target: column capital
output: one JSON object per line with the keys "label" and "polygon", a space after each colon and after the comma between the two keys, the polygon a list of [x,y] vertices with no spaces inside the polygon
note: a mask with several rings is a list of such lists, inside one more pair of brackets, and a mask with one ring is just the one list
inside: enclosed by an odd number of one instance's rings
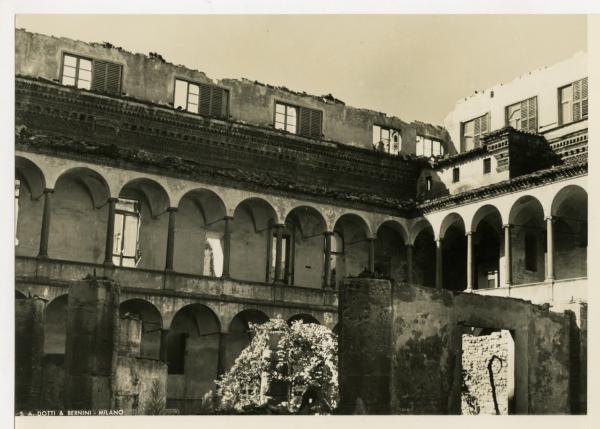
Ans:
{"label": "column capital", "polygon": [[234,218],[234,216],[229,215],[225,215],[223,218],[223,220],[228,221],[233,220]]}
{"label": "column capital", "polygon": [[117,197],[109,197],[107,200],[108,203],[115,203],[119,201],[119,198]]}
{"label": "column capital", "polygon": [[472,231],[467,231],[465,234],[465,236],[471,236],[475,233]]}
{"label": "column capital", "polygon": [[54,192],[54,188],[44,188],[43,193],[46,194],[50,194]]}
{"label": "column capital", "polygon": [[512,227],[513,225],[509,223],[505,224],[502,225],[503,229],[508,229]]}
{"label": "column capital", "polygon": [[550,215],[545,217],[545,221],[554,221],[556,218],[556,216]]}
{"label": "column capital", "polygon": [[178,207],[168,207],[166,210],[167,212],[172,213],[172,212],[174,213],[178,211]]}
{"label": "column capital", "polygon": [[405,243],[405,247],[409,247],[414,248],[414,243]]}
{"label": "column capital", "polygon": [[332,236],[336,233],[333,231],[325,231],[324,230],[323,235],[328,236]]}
{"label": "column capital", "polygon": [[285,223],[274,223],[272,226],[272,227],[277,228],[285,228]]}
{"label": "column capital", "polygon": [[371,242],[371,241],[375,241],[378,239],[375,237],[368,237],[367,236],[366,241]]}

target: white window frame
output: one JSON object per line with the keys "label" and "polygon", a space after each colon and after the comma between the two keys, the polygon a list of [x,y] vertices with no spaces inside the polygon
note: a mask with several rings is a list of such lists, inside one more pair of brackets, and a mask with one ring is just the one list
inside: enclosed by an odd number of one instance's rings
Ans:
{"label": "white window frame", "polygon": [[[115,212],[115,221],[113,245],[113,262],[116,266],[133,267],[137,266],[140,260],[139,237],[139,232],[141,223],[140,202],[132,199],[119,198]],[[133,255],[124,255],[124,249],[126,240],[122,239],[128,234],[135,234],[135,249]],[[131,217],[135,218],[136,224],[132,232],[126,226],[127,224],[126,219]],[[119,203],[132,205],[133,209],[119,207]],[[122,217],[120,230],[117,230],[118,217]]]}
{"label": "white window frame", "polygon": [[373,125],[372,130],[372,142],[375,149],[378,150],[383,149],[383,152],[393,155],[398,155],[402,149],[402,144],[401,131],[393,128],[377,125]]}
{"label": "white window frame", "polygon": [[445,153],[445,149],[441,141],[434,138],[429,137],[421,135],[416,135],[416,141],[415,152],[417,156],[436,157],[442,157]]}
{"label": "white window frame", "polygon": [[[60,80],[62,85],[75,87],[75,88],[91,90],[93,76],[93,59],[68,53],[64,53],[63,56]],[[72,76],[65,74],[65,70],[74,69],[74,76]],[[68,58],[72,58],[76,61],[74,66],[67,64]],[[82,68],[82,61],[88,63],[89,63],[89,69]],[[73,83],[65,83],[65,78],[69,79],[73,79]],[[88,79],[83,78],[82,74],[90,78]]]}
{"label": "white window frame", "polygon": [[275,102],[274,121],[274,125],[275,129],[286,131],[292,134],[298,134],[298,124],[299,108],[296,106],[281,102],[277,101]]}

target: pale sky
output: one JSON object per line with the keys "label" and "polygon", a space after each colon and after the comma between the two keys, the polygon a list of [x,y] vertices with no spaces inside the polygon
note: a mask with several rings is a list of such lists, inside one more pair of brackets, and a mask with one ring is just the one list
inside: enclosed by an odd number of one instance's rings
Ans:
{"label": "pale sky", "polygon": [[408,121],[417,120],[440,124],[458,99],[501,82],[506,82],[532,69],[558,62],[587,47],[586,17],[582,15],[275,15],[268,16],[218,15],[18,15],[16,26],[31,31],[93,42],[108,41],[129,51],[144,53],[157,52],[170,62],[203,71],[213,79],[242,77],[317,95],[332,94],[350,105],[385,112]]}

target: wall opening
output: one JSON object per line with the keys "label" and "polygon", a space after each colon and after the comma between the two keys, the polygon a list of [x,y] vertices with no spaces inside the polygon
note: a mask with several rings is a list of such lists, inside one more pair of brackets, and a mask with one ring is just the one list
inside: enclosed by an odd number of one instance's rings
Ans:
{"label": "wall opening", "polygon": [[461,344],[462,349],[461,368],[461,415],[506,415],[515,413],[515,347],[513,335],[510,330],[498,329],[493,329],[465,326],[463,328]]}

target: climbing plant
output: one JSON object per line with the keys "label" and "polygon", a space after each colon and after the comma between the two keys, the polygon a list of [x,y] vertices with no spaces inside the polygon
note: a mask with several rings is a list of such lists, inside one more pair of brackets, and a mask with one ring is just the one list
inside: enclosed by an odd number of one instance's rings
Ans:
{"label": "climbing plant", "polygon": [[[248,347],[243,350],[229,371],[216,381],[218,387],[216,393],[218,408],[222,413],[228,410],[240,412],[268,405],[290,412],[296,412],[300,405],[298,397],[294,398],[294,394],[300,394],[309,388],[320,391],[329,408],[333,408],[337,405],[338,395],[337,352],[337,338],[328,328],[320,325],[296,321],[289,325],[280,317],[261,324],[250,324],[252,339]],[[287,393],[285,397],[271,395],[274,383],[283,386]]]}

